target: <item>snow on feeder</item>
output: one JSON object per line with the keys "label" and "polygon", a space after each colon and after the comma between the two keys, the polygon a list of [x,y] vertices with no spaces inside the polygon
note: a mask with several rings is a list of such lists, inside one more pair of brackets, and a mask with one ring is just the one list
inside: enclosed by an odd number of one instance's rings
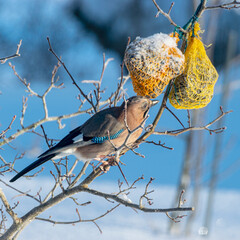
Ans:
{"label": "snow on feeder", "polygon": [[187,47],[185,52],[185,56],[186,66],[184,72],[179,76],[175,79],[174,83],[170,92],[169,98],[170,102],[175,108],[180,109],[193,109],[202,108],[206,106],[212,99],[214,90],[214,86],[218,78],[218,74],[215,68],[211,62],[207,55],[203,44],[199,36],[200,28],[199,23],[195,23],[194,29],[189,35],[187,43]]}
{"label": "snow on feeder", "polygon": [[183,54],[177,47],[178,37],[170,36],[166,34],[160,33],[159,34],[155,34],[146,38],[142,38],[138,37],[132,42],[128,46],[125,53],[125,64],[129,72],[131,77],[134,90],[138,95],[143,96],[148,96],[151,98],[155,98],[160,94],[171,79],[179,75],[183,72],[185,59]]}

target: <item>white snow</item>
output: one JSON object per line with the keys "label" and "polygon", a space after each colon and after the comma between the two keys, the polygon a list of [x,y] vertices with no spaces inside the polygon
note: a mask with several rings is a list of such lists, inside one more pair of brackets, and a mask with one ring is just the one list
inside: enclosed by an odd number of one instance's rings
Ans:
{"label": "white snow", "polygon": [[152,35],[146,38],[142,38],[138,37],[137,36],[136,41],[143,41],[147,44],[153,46],[155,48],[161,48],[163,44],[168,46],[169,47],[177,47],[176,40],[175,38],[171,37],[167,34],[162,33],[158,33],[153,35]]}
{"label": "white snow", "polygon": [[[173,60],[171,64],[176,64],[181,66],[184,64],[185,58],[183,54],[180,49],[177,48],[177,44],[175,38],[163,33],[159,33],[153,35],[146,38],[142,38],[138,37],[132,42],[128,46],[126,51],[126,55],[130,55],[131,57],[132,58],[140,60],[148,58],[150,59],[154,59],[154,61],[163,61],[162,65],[166,64],[166,59],[170,58]],[[175,48],[176,53],[169,52],[170,48]],[[148,61],[145,60],[147,65],[150,66],[148,62]]]}
{"label": "white snow", "polygon": [[[134,41],[129,44],[128,49],[129,53],[131,53],[131,51],[136,52],[144,50],[149,50],[155,52],[160,52],[160,53],[165,49],[166,49],[166,45],[169,48],[177,48],[176,38],[175,40],[175,38],[163,33],[158,33],[156,34],[155,34],[145,38],[137,37]],[[179,53],[181,56],[181,52],[179,49]]]}
{"label": "white snow", "polygon": [[[103,218],[96,221],[102,231],[102,235],[93,223],[81,223],[74,225],[52,225],[54,224],[38,221],[34,221],[27,226],[19,236],[19,240],[40,240],[49,239],[53,240],[70,239],[87,239],[122,240],[126,239],[151,240],[164,239],[168,240],[187,239],[194,240],[201,239],[205,235],[206,239],[214,240],[239,239],[240,232],[239,225],[240,213],[239,209],[240,197],[240,192],[227,190],[218,190],[216,195],[210,232],[203,226],[206,198],[207,197],[206,190],[202,190],[199,199],[200,205],[196,210],[196,217],[192,227],[192,233],[187,237],[182,234],[182,230],[187,222],[187,217],[183,218],[180,223],[176,223],[180,230],[178,235],[169,234],[168,231],[169,220],[164,213],[143,213],[139,211],[137,213],[130,208],[122,206],[117,209]],[[98,197],[93,197],[85,193],[74,195],[82,203],[90,200],[92,203],[84,207],[76,206],[71,200],[67,200],[44,213],[40,216],[47,218],[50,216],[53,220],[64,221],[76,220],[78,217],[75,210],[77,207],[82,219],[94,218],[104,213],[109,209],[116,205]],[[163,208],[172,207],[173,200],[175,195],[175,188],[164,186],[150,186],[150,190],[155,190],[152,196],[154,205],[148,207]],[[50,188],[53,183],[51,178],[37,178],[37,180],[28,181],[24,179],[17,182],[14,186],[21,188],[24,192],[32,187],[31,194],[38,192],[41,186],[44,186],[42,192],[46,192],[46,188]],[[16,193],[10,191],[4,186],[0,184],[11,203],[20,201],[20,205],[16,208],[20,216],[37,204],[30,199],[26,201],[23,197],[12,198]],[[117,183],[109,182],[99,182],[90,187],[109,193],[117,192],[118,187]],[[139,197],[144,193],[145,185],[137,185],[137,189],[133,190],[131,194],[126,196],[135,203],[138,203]],[[187,201],[186,206],[191,206],[190,199],[190,192],[186,192],[185,198]],[[189,215],[192,213],[185,213]]]}

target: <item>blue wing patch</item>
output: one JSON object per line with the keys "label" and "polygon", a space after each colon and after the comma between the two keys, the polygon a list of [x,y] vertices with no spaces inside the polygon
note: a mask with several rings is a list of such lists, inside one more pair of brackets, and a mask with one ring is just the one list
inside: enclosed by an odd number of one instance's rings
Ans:
{"label": "blue wing patch", "polygon": [[[102,143],[107,140],[109,140],[109,137],[108,136],[104,136],[102,137],[94,137],[90,140],[94,143]],[[110,136],[110,140],[117,138],[124,130],[125,129],[122,129],[120,130],[116,133],[114,135]]]}

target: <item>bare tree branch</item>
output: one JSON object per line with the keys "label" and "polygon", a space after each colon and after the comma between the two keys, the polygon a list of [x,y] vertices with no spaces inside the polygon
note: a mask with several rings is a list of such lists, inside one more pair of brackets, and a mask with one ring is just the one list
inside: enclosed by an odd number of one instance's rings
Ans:
{"label": "bare tree branch", "polygon": [[233,1],[228,3],[224,3],[219,5],[212,6],[208,6],[205,8],[206,10],[221,9],[226,9],[228,10],[240,8],[240,2],[235,0]]}
{"label": "bare tree branch", "polygon": [[8,184],[4,181],[0,179],[0,183],[1,182],[6,186],[19,193],[18,197],[19,196],[26,196],[33,199],[39,203],[40,203],[39,199],[28,193],[29,191],[28,192],[24,192],[14,187],[9,184]]}
{"label": "bare tree branch", "polygon": [[174,150],[174,148],[166,146],[165,147],[165,143],[161,143],[161,141],[158,141],[158,143],[153,141],[148,141],[146,140],[143,142],[147,143],[152,144],[163,147],[164,148],[171,150]]}
{"label": "bare tree branch", "polygon": [[71,79],[73,83],[77,88],[82,96],[87,100],[94,110],[96,113],[96,108],[93,103],[91,99],[89,99],[89,98],[83,91],[76,82],[75,80],[67,68],[64,63],[57,55],[54,51],[51,45],[49,37],[47,37],[47,39],[49,46],[49,51],[54,55],[64,68]]}
{"label": "bare tree branch", "polygon": [[[86,162],[79,173],[75,175],[74,170],[77,165],[77,159],[71,166],[66,157],[54,163],[57,172],[51,172],[54,179],[53,186],[45,195],[41,192],[41,188],[34,196],[28,193],[15,188],[1,180],[0,181],[10,188],[17,192],[18,196],[26,196],[40,203],[20,218],[16,215],[15,211],[16,203],[12,208],[0,188],[0,197],[6,210],[13,220],[13,223],[1,238],[5,240],[15,239],[25,226],[35,219],[48,222],[55,224],[73,224],[86,221],[91,222],[96,225],[101,233],[101,230],[96,221],[105,216],[121,205],[145,212],[161,212],[166,213],[168,217],[177,222],[179,218],[184,216],[171,217],[168,213],[173,212],[194,211],[193,207],[182,207],[183,203],[183,190],[181,193],[176,207],[164,209],[161,208],[145,207],[143,203],[144,198],[150,206],[153,200],[148,195],[155,190],[148,190],[153,180],[152,177],[146,185],[144,192],[139,198],[139,203],[134,203],[130,200],[128,195],[130,191],[136,188],[135,184],[144,177],[137,178],[130,186],[123,190],[123,184],[119,182],[119,192],[112,194],[89,188],[90,184],[103,173],[103,168],[96,166],[92,172],[79,183],[78,183],[83,176],[90,162]],[[116,106],[118,101],[124,97],[125,93],[123,87],[129,78],[129,76],[123,76],[124,58],[121,67],[121,77],[115,92],[110,95],[106,100],[102,101],[102,95],[105,91],[102,87],[104,73],[108,64],[112,59],[105,59],[105,55],[103,55],[103,65],[101,74],[99,80],[85,81],[84,82],[93,84],[94,90],[88,94],[84,93],[62,60],[54,51],[51,45],[49,37],[47,39],[49,46],[49,51],[58,59],[58,64],[54,67],[50,84],[42,95],[32,89],[27,80],[20,77],[16,71],[14,65],[9,64],[14,73],[27,90],[30,96],[34,96],[40,99],[44,113],[44,116],[39,120],[27,126],[24,126],[24,120],[27,107],[27,97],[23,98],[22,105],[22,114],[20,118],[20,124],[22,128],[6,138],[5,135],[11,127],[15,119],[13,118],[7,129],[0,133],[1,142],[0,146],[7,144],[21,135],[29,131],[33,132],[36,127],[41,126],[43,133],[41,136],[45,138],[46,143],[49,147],[53,144],[53,139],[49,139],[42,125],[44,123],[52,121],[56,121],[62,128],[62,120],[87,113],[91,114],[98,111],[107,106]],[[210,133],[218,133],[224,130],[224,127],[212,130],[209,127],[231,111],[225,112],[220,107],[221,115],[209,123],[204,126],[198,127],[191,126],[190,114],[188,114],[188,128],[185,128],[177,116],[169,110],[166,105],[170,89],[174,80],[173,78],[168,85],[163,98],[161,105],[152,123],[148,125],[143,134],[134,144],[129,145],[129,139],[133,133],[140,129],[144,129],[144,125],[148,117],[135,129],[129,129],[127,121],[126,111],[127,103],[125,100],[125,114],[124,118],[126,129],[128,133],[124,143],[118,147],[113,144],[108,135],[109,140],[115,150],[115,161],[120,161],[119,157],[130,150],[141,157],[142,155],[133,150],[144,142],[149,143],[171,149],[160,142],[146,141],[149,136],[153,134],[158,135],[170,135],[175,136],[189,131],[202,130],[206,130]],[[98,217],[86,220],[82,219],[78,210],[76,208],[77,220],[73,221],[58,221],[51,218],[42,218],[38,216],[48,209],[69,198],[78,206],[89,204],[90,202],[80,204],[73,195],[84,192],[99,197],[117,205]],[[61,88],[62,84],[56,85],[58,78],[56,78],[57,71],[61,64],[73,82],[74,85],[79,91],[78,99],[80,100],[79,110],[71,114],[59,116],[49,116],[48,107],[46,97],[53,88]],[[170,15],[174,4],[172,2],[168,12],[164,12],[158,5],[155,0],[152,0],[158,11],[157,16],[161,14],[169,20],[172,25],[173,25],[185,34],[189,31],[189,27],[205,10],[210,8],[205,6],[207,0],[202,0],[193,16],[183,28],[179,27],[172,19]],[[184,128],[170,131],[159,132],[155,130],[165,108],[171,112]],[[0,155],[0,159],[3,164],[0,169],[8,168],[14,171],[14,163],[8,164]],[[222,8],[237,8],[239,3],[237,0],[227,4],[221,4]],[[5,225],[5,215],[1,207],[0,214],[3,220],[0,223],[0,227]],[[88,102],[90,106],[88,109],[81,111],[83,105]],[[109,159],[105,162],[110,165],[112,155],[105,157]],[[16,55],[19,54],[21,42],[20,41]],[[182,50],[185,45],[183,40]],[[4,59],[4,62],[12,56]],[[128,43],[130,42],[130,37]]]}
{"label": "bare tree branch", "polygon": [[[124,82],[124,76],[123,71],[124,67],[124,63],[125,53],[121,64],[121,74],[120,83],[118,83],[116,93],[115,91],[114,105],[115,107],[117,103],[119,98],[121,98],[120,91],[124,85],[126,80]],[[130,43],[131,39],[129,36],[128,39],[127,45],[125,50],[125,52],[127,48]]]}
{"label": "bare tree branch", "polygon": [[19,53],[22,42],[22,40],[20,40],[18,46],[17,44],[17,49],[15,54],[2,58],[0,58],[1,64],[4,64],[7,60],[21,56],[20,55],[20,53]]}
{"label": "bare tree branch", "polygon": [[84,165],[80,172],[73,181],[68,187],[69,188],[73,187],[80,179],[85,173],[86,170],[89,164],[89,161],[87,161]]}
{"label": "bare tree branch", "polygon": [[[170,216],[168,212],[166,212],[167,217],[172,220],[172,221],[176,223],[180,222],[179,218],[180,219],[183,219],[181,218],[188,216],[186,215],[178,215],[175,217]],[[179,196],[178,205],[178,207],[181,207],[186,201],[187,200],[183,199],[183,195],[185,192],[185,190],[182,190]],[[194,208],[193,209],[194,211]]]}
{"label": "bare tree branch", "polygon": [[174,4],[175,3],[171,3],[171,5],[169,9],[168,13],[164,12],[159,6],[156,2],[155,0],[152,0],[158,11],[158,14],[157,12],[156,17],[160,16],[158,15],[161,14],[168,19],[171,24],[176,27],[179,28],[180,31],[184,33],[186,33],[188,32],[184,29],[178,26],[172,19],[170,15],[170,13]]}
{"label": "bare tree branch", "polygon": [[149,205],[152,205],[152,199],[149,198],[148,195],[153,192],[154,192],[154,190],[148,191],[149,185],[153,182],[154,178],[150,178],[150,179],[145,188],[144,194],[140,197],[139,202],[139,204],[140,208],[144,208],[143,201],[144,197],[146,199]]}
{"label": "bare tree branch", "polygon": [[16,213],[14,212],[9,203],[6,197],[1,188],[0,189],[0,199],[1,199],[3,204],[6,209],[7,213],[10,215],[14,222],[15,223],[20,223],[21,221],[18,217]]}
{"label": "bare tree branch", "polygon": [[53,224],[74,224],[82,222],[93,222],[100,219],[104,217],[113,211],[121,205],[122,204],[118,204],[112,208],[111,209],[106,211],[105,213],[100,215],[100,216],[90,219],[81,219],[80,215],[79,214],[79,219],[74,221],[59,221],[53,220],[49,218],[49,219],[44,218],[36,217],[36,220],[39,220],[49,222]]}
{"label": "bare tree branch", "polygon": [[167,212],[184,211],[191,211],[194,209],[191,207],[186,207],[184,208],[180,207],[164,209],[158,208],[149,208],[143,207],[138,204],[131,203],[128,201],[124,200],[113,194],[109,194],[97,191],[98,190],[88,189],[90,188],[86,188],[82,191],[86,192],[102,197],[106,199],[111,199],[128,207],[129,207],[140,210],[144,212]]}
{"label": "bare tree branch", "polygon": [[210,126],[218,121],[223,117],[228,114],[232,112],[232,111],[223,112],[220,106],[221,114],[221,115],[206,125],[201,127],[190,127],[182,129],[179,129],[170,131],[158,132],[156,131],[152,134],[159,135],[165,135],[176,136],[189,131],[194,131],[205,130],[209,131],[210,134],[215,133],[220,133],[226,129],[226,127],[222,127],[217,129],[209,129]]}
{"label": "bare tree branch", "polygon": [[8,130],[10,130],[12,125],[16,118],[16,115],[14,115],[10,123],[7,128],[0,133],[0,140]]}

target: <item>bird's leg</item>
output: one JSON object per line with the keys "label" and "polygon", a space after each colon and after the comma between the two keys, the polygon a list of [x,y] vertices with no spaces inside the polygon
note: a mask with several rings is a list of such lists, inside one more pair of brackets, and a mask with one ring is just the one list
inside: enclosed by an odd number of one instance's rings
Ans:
{"label": "bird's leg", "polygon": [[108,158],[108,164],[111,166],[117,166],[119,162],[119,158],[118,158],[115,156],[111,156],[109,157]]}
{"label": "bird's leg", "polygon": [[[96,166],[97,168],[98,164],[101,164],[100,167],[102,171],[106,173],[107,172],[108,172],[111,166],[117,166],[119,162],[119,157],[115,156],[102,156],[98,158],[96,158],[92,159],[98,161],[98,163]],[[107,160],[104,160],[104,158],[107,158]]]}
{"label": "bird's leg", "polygon": [[109,171],[110,167],[116,165],[115,163],[114,165],[115,159],[115,157],[114,156],[110,156],[106,158],[109,160],[107,161],[103,159],[107,157],[106,156],[101,156],[97,158],[92,159],[99,162],[97,164],[95,167],[98,167],[99,164],[101,166],[99,166],[101,170],[105,173]]}
{"label": "bird's leg", "polygon": [[96,160],[100,163],[98,164],[103,163],[99,166],[101,170],[105,173],[107,173],[110,169],[111,166],[118,166],[119,169],[127,185],[129,186],[128,182],[119,164],[120,159],[120,155],[118,150],[114,156],[109,156],[105,157],[107,156],[104,157],[108,159],[107,161],[103,160],[103,158],[97,158],[93,159]]}
{"label": "bird's leg", "polygon": [[119,164],[120,160],[120,153],[118,150],[115,155],[116,156],[111,156],[108,160],[108,165],[109,163],[108,167],[108,171],[110,168],[110,166],[118,166],[119,169],[127,185],[129,186],[128,182]]}
{"label": "bird's leg", "polygon": [[107,162],[109,166],[118,166],[119,164],[120,158],[118,150],[114,156],[109,156],[107,157],[108,161]]}
{"label": "bird's leg", "polygon": [[104,157],[97,157],[92,159],[93,161],[97,161],[97,163],[95,167],[96,168],[101,164],[107,164],[107,163],[104,159]]}
{"label": "bird's leg", "polygon": [[107,161],[102,160],[101,162],[102,162],[101,166],[100,167],[105,173],[109,171],[111,166],[115,166],[119,163],[116,162],[116,157],[114,156],[108,156],[107,159]]}

